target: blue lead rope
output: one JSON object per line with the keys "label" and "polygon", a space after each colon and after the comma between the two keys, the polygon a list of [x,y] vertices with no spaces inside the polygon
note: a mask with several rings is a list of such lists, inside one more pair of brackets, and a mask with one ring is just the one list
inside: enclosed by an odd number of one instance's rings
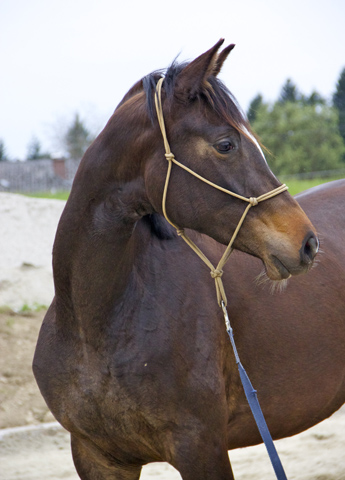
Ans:
{"label": "blue lead rope", "polygon": [[234,339],[232,327],[231,327],[226,307],[222,300],[221,304],[224,316],[226,327],[234,353],[240,376],[246,397],[250,407],[263,441],[265,445],[275,473],[278,480],[287,480],[285,472],[274,444],[263,414],[257,397],[257,392],[253,387],[247,374],[240,360]]}

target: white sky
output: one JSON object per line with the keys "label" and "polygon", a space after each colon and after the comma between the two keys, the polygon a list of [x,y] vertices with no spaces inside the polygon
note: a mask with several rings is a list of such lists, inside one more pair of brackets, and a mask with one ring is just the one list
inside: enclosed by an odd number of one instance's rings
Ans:
{"label": "white sky", "polygon": [[330,99],[341,71],[345,66],[345,0],[265,0],[200,0],[196,1],[180,0],[161,1],[147,0],[0,0],[0,138],[4,141],[9,157],[25,158],[31,138],[35,135],[46,149],[55,150],[52,138],[57,131],[71,122],[75,113],[79,112],[89,127],[101,129],[122,97],[137,80],[154,70],[168,66],[178,53],[182,61],[192,59],[211,47],[223,36],[227,44],[237,43],[220,76],[237,98],[244,110],[259,91],[266,100],[275,100],[285,80],[290,77],[304,94],[310,94],[313,88]]}

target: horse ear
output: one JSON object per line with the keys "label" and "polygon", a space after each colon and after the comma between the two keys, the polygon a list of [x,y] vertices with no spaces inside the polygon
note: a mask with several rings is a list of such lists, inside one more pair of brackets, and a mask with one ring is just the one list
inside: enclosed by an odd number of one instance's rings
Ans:
{"label": "horse ear", "polygon": [[213,73],[214,76],[217,76],[221,70],[222,67],[229,54],[233,49],[235,46],[235,44],[230,44],[230,45],[222,50],[219,54],[216,61],[215,66]]}
{"label": "horse ear", "polygon": [[220,39],[213,47],[198,57],[184,68],[178,76],[176,80],[175,94],[179,97],[185,100],[191,99],[195,97],[201,89],[203,84],[209,76],[211,76],[216,68],[217,60],[217,53],[220,47],[223,43],[225,39]]}

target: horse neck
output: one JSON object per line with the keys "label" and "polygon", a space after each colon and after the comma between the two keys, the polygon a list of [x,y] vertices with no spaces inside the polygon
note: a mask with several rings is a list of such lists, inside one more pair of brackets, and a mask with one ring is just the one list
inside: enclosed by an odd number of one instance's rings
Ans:
{"label": "horse neck", "polygon": [[139,145],[138,136],[146,136],[144,125],[137,125],[134,129],[129,128],[128,123],[116,113],[101,134],[84,156],[74,182],[72,190],[59,224],[53,251],[54,280],[56,293],[56,302],[64,311],[69,310],[78,318],[91,318],[96,325],[96,318],[100,319],[120,302],[131,280],[133,268],[145,246],[145,242],[139,239],[138,223],[142,216],[151,212],[152,208],[146,197],[143,175],[143,166],[150,153]]}

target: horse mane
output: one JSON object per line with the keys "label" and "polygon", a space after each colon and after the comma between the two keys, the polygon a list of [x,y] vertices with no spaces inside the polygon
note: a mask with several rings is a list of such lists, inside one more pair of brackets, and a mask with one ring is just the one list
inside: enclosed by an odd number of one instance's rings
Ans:
{"label": "horse mane", "polygon": [[144,216],[141,221],[149,227],[151,234],[158,238],[160,240],[169,240],[177,238],[177,234],[175,230],[166,220],[163,216],[157,213],[155,213]]}
{"label": "horse mane", "polygon": [[[250,126],[243,111],[234,96],[221,80],[212,74],[203,85],[198,93],[191,101],[199,100],[203,99],[218,115],[221,119],[228,123],[240,133],[246,135],[252,142],[251,134],[252,134]],[[147,108],[150,119],[153,123],[157,120],[154,99],[154,94],[158,80],[164,75],[164,82],[163,86],[166,95],[166,99],[170,105],[173,103],[176,80],[181,71],[188,65],[188,62],[178,64],[176,60],[165,70],[157,70],[146,76],[142,80],[142,87],[146,95],[147,103]]]}
{"label": "horse mane", "polygon": [[[243,134],[253,141],[253,134],[246,117],[235,97],[219,78],[212,74],[203,85],[196,97],[190,100],[204,99],[209,105],[219,116],[223,120],[228,123],[240,133]],[[166,98],[170,106],[173,102],[175,85],[177,77],[180,73],[190,62],[177,63],[176,58],[167,69],[161,69],[153,72],[144,77],[132,86],[118,105],[117,109],[133,96],[143,90],[145,94],[147,102],[147,109],[150,120],[153,124],[157,120],[156,111],[154,100],[154,94],[159,79],[164,75],[164,90],[166,94]]]}

